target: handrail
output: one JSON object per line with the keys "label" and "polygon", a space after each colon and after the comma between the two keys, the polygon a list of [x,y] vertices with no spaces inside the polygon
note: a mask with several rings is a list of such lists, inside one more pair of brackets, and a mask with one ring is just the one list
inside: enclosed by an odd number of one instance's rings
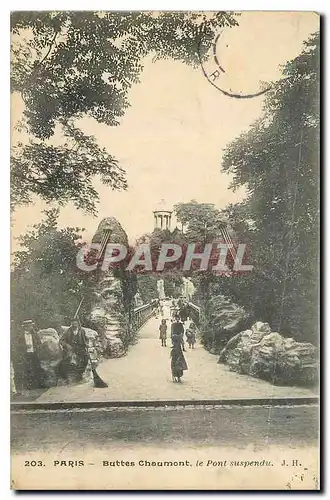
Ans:
{"label": "handrail", "polygon": [[200,313],[200,307],[196,305],[191,302],[188,303],[189,307],[190,307],[199,313]]}
{"label": "handrail", "polygon": [[196,313],[196,317],[193,317],[194,322],[199,326],[201,318],[201,311],[200,307],[196,305],[191,302],[188,302],[188,305],[190,309]]}
{"label": "handrail", "polygon": [[135,331],[139,330],[150,318],[154,313],[155,311],[156,303],[155,301],[151,301],[151,302],[138,307],[133,310],[133,327]]}
{"label": "handrail", "polygon": [[134,308],[133,312],[135,313],[139,313],[137,312],[144,310],[148,308],[153,304],[151,302],[147,304],[144,304],[135,308]]}

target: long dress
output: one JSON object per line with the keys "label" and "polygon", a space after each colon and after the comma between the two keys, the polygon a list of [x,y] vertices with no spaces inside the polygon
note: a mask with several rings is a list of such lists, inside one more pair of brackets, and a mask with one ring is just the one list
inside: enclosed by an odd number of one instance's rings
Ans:
{"label": "long dress", "polygon": [[188,370],[188,367],[182,351],[181,342],[179,341],[180,342],[175,342],[172,348],[171,353],[171,367],[172,375],[173,377],[177,377],[179,378],[183,376],[183,372],[184,370]]}

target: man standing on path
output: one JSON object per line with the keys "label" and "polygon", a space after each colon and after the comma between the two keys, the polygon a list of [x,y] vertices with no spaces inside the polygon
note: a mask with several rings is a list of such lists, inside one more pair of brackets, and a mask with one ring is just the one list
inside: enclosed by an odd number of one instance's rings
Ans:
{"label": "man standing on path", "polygon": [[25,320],[22,325],[22,336],[21,338],[22,348],[24,352],[24,365],[25,383],[26,389],[35,389],[43,387],[44,378],[37,352],[38,346],[41,344],[36,332],[34,322],[31,320]]}

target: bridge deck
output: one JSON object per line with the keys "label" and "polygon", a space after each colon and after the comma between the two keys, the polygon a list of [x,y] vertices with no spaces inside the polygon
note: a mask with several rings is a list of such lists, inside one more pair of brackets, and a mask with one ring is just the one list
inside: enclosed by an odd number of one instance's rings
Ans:
{"label": "bridge deck", "polygon": [[230,372],[226,366],[217,364],[217,357],[207,352],[200,344],[196,345],[194,350],[188,349],[185,354],[188,365],[188,371],[184,372],[183,382],[179,384],[172,382],[170,367],[170,338],[166,348],[160,346],[159,335],[159,319],[151,318],[139,332],[137,345],[132,346],[126,356],[118,359],[106,360],[100,364],[98,371],[102,378],[108,382],[109,387],[105,389],[96,389],[90,384],[83,384],[51,388],[41,395],[35,402],[79,402],[112,401],[213,400],[256,398],[283,398],[306,397],[315,395],[310,389],[290,387],[276,387],[267,382],[247,376]]}

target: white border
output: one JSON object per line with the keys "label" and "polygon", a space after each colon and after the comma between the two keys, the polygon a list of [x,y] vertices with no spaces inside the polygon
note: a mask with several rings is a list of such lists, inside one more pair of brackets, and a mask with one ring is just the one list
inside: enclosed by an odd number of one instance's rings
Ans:
{"label": "white border", "polygon": [[261,0],[252,0],[248,3],[241,0],[236,0],[221,2],[214,0],[189,0],[161,0],[155,1],[147,0],[136,2],[133,0],[116,0],[110,1],[100,0],[93,2],[86,0],[60,0],[44,2],[40,0],[34,0],[28,3],[23,0],[13,0],[10,4],[10,10],[111,10],[209,10],[240,11],[249,10],[256,11],[260,10],[275,11],[313,11],[322,12],[327,10],[325,2],[317,1],[316,2],[300,0],[301,1],[285,0],[271,1],[265,2]]}

